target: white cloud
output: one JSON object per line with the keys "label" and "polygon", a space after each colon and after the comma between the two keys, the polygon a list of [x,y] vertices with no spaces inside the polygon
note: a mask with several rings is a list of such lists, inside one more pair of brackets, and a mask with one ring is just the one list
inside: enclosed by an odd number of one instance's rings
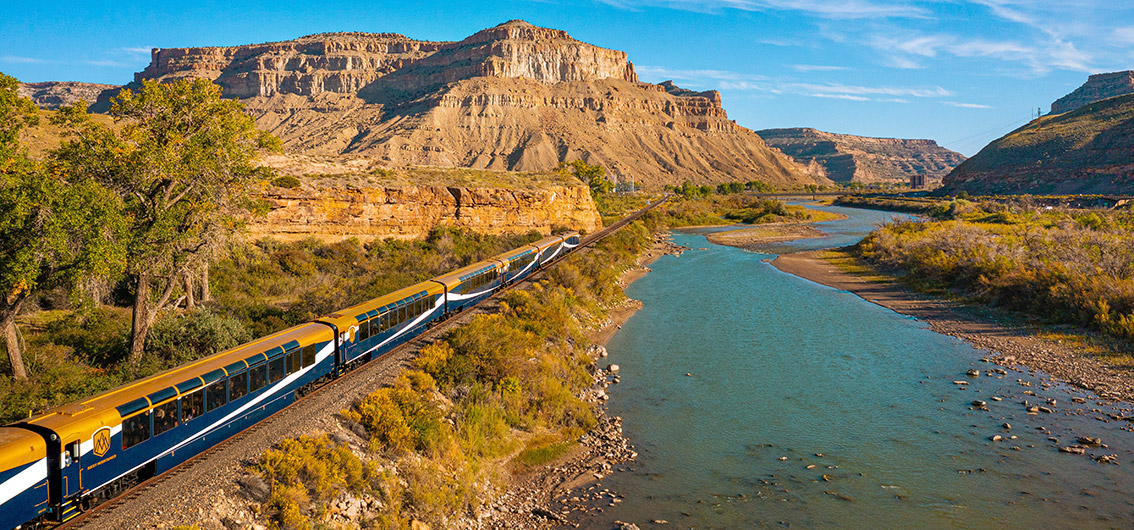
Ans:
{"label": "white cloud", "polygon": [[127,67],[131,66],[131,65],[111,60],[87,60],[82,63],[94,66],[120,68]]}
{"label": "white cloud", "polygon": [[960,108],[979,109],[990,109],[994,107],[988,105],[969,103],[964,103],[952,101],[943,101],[942,104],[949,106]]}
{"label": "white cloud", "polygon": [[1113,33],[1114,39],[1122,43],[1129,44],[1134,44],[1134,26],[1128,26],[1115,29]]}
{"label": "white cloud", "polygon": [[789,67],[801,72],[815,72],[840,71],[849,70],[850,68],[843,66],[814,65],[802,64],[796,64],[794,65],[789,65]]}
{"label": "white cloud", "polygon": [[29,57],[6,55],[0,55],[0,63],[8,63],[31,64],[44,64],[50,62],[50,61],[42,59]]}
{"label": "white cloud", "polygon": [[855,95],[871,95],[904,96],[922,98],[934,98],[951,96],[951,92],[939,86],[927,88],[891,87],[884,86],[872,87],[840,84],[836,83],[822,84],[790,83],[783,86],[797,88],[804,92],[828,94]]}
{"label": "white cloud", "polygon": [[844,94],[833,94],[813,93],[808,94],[802,94],[810,97],[834,99],[838,99],[854,101],[871,101],[871,98],[863,96],[859,96]]}
{"label": "white cloud", "polygon": [[150,47],[141,46],[137,47],[126,47],[120,48],[120,50],[128,53],[149,56],[153,48],[154,47]]}
{"label": "white cloud", "polygon": [[964,38],[958,35],[942,34],[921,34],[906,32],[903,36],[873,35],[864,42],[869,46],[885,53],[890,64],[917,64],[908,56],[931,58],[946,55],[963,58],[990,58],[1012,63],[1021,63],[1037,73],[1044,73],[1054,68],[1088,72],[1093,71],[1091,54],[1078,50],[1073,43],[1057,40],[1040,45],[1032,45],[1010,40],[991,40],[980,38]]}

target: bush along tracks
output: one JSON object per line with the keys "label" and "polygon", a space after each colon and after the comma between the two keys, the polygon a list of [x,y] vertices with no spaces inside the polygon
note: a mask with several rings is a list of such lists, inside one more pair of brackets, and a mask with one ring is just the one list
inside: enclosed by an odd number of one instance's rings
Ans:
{"label": "bush along tracks", "polygon": [[595,366],[606,350],[592,342],[596,330],[609,326],[612,312],[628,303],[619,285],[620,278],[655,241],[656,221],[650,216],[604,239],[588,251],[575,254],[544,273],[539,281],[501,295],[496,312],[479,314],[423,348],[390,385],[376,390],[338,413],[337,427],[285,440],[249,464],[242,482],[250,520],[266,528],[482,528],[554,526],[567,520],[571,507],[551,507],[552,496],[564,496],[574,487],[586,487],[636,455],[621,435],[620,418],[606,418],[600,409],[607,385],[617,381],[616,368]]}

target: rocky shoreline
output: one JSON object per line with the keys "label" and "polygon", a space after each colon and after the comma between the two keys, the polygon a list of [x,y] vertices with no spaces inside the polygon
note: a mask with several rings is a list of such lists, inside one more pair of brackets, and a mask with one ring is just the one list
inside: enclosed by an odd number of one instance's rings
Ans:
{"label": "rocky shoreline", "polygon": [[[590,332],[589,337],[594,345],[590,351],[595,363],[592,372],[593,384],[585,399],[596,406],[598,425],[578,440],[578,445],[564,456],[525,475],[515,477],[512,487],[488,505],[488,515],[477,521],[475,528],[524,530],[584,527],[588,515],[602,513],[604,507],[621,503],[623,495],[602,487],[602,479],[614,472],[623,471],[637,456],[630,441],[623,435],[620,417],[608,415],[603,404],[608,398],[607,387],[620,381],[618,365],[603,362],[607,355],[605,344],[641,306],[641,301],[629,299],[622,305],[611,309],[609,318],[601,327]],[[668,234],[655,234],[652,247],[641,255],[633,268],[627,270],[619,281],[623,289],[650,272],[649,265],[664,255],[678,255],[689,249],[673,244]],[[633,523],[621,523],[616,528],[637,529]]]}
{"label": "rocky shoreline", "polygon": [[[1134,374],[1090,357],[1080,345],[1050,335],[1051,330],[1008,319],[986,308],[976,307],[912,292],[889,277],[866,277],[845,271],[825,258],[825,250],[780,255],[771,264],[780,270],[824,285],[856,294],[866,300],[925,322],[935,332],[960,338],[978,349],[990,352],[988,358],[990,362],[1020,371],[1039,371],[1067,384],[1092,392],[1108,402],[1134,402]],[[1106,421],[1126,419],[1102,417]]]}

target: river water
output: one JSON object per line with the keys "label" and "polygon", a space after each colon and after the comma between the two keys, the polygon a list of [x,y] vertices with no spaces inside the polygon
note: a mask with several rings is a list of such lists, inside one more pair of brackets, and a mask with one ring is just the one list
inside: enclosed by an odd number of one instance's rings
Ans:
{"label": "river water", "polygon": [[[980,361],[987,354],[949,336],[933,333],[922,323],[845,293],[783,273],[764,261],[775,256],[712,244],[696,233],[678,233],[674,242],[693,248],[680,256],[664,256],[652,265],[653,272],[628,287],[628,295],[645,304],[608,343],[609,361],[620,365],[621,383],[610,387],[609,413],[623,417],[624,431],[640,454],[636,462],[604,479],[601,486],[626,497],[617,504],[599,503],[604,512],[578,520],[584,527],[607,528],[616,520],[635,522],[642,528],[755,528],[760,527],[929,528],[1134,528],[1134,436],[1127,421],[1099,421],[1124,412],[1034,373],[989,374],[997,366]],[[893,214],[823,206],[850,218],[816,225],[833,236],[778,245],[769,253],[838,246],[856,241]],[[1089,449],[1087,456],[1058,453],[1057,446],[1073,444],[1079,435],[1099,436],[1109,448]],[[1044,404],[1054,398],[1053,413],[1026,414],[1023,403]],[[1095,463],[1089,455],[1116,454],[1120,465]],[[989,411],[973,409],[972,400],[986,400]],[[966,376],[969,369],[980,369],[981,377]],[[1072,397],[1088,398],[1085,404],[1072,403]]]}

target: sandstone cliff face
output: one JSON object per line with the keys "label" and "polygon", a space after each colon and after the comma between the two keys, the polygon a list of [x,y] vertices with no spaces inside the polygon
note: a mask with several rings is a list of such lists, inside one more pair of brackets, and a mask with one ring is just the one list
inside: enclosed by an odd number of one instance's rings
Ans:
{"label": "sandstone cliff face", "polygon": [[945,190],[955,192],[1014,194],[1053,194],[1134,193],[1134,107],[1134,94],[1099,101],[1066,113],[1044,116],[994,141],[955,169],[944,180]]}
{"label": "sandstone cliff face", "polygon": [[227,96],[242,98],[260,127],[280,136],[289,151],[310,154],[346,154],[370,156],[390,166],[410,164],[534,171],[553,169],[560,161],[584,160],[605,165],[615,177],[657,187],[668,184],[762,180],[781,186],[830,182],[814,178],[782,153],[768,148],[756,134],[729,121],[718,92],[694,92],[667,85],[640,83],[625,53],[578,42],[564,32],[513,20],[455,43],[430,43],[387,34],[323,34],[287,42],[226,48],[155,49],[153,63],[136,79],[210,78],[222,85]]}
{"label": "sandstone cliff face", "polygon": [[135,74],[135,81],[146,79],[166,81],[182,78],[207,78],[221,85],[226,96],[242,98],[280,94],[314,95],[326,92],[345,94],[355,93],[380,77],[436,52],[446,43],[417,41],[398,34],[331,33],[303,37],[292,41],[230,47],[153,49],[151,64],[142,72]]}
{"label": "sandstone cliff face", "polygon": [[826,177],[837,182],[884,183],[908,182],[912,175],[924,175],[928,182],[938,182],[951,170],[966,159],[963,155],[941,147],[934,140],[877,138],[829,133],[808,128],[787,128],[756,131],[768,145],[780,150],[802,164],[816,163],[824,169]]}
{"label": "sandstone cliff face", "polygon": [[110,91],[115,93],[120,87],[112,85],[76,82],[39,82],[37,83],[20,83],[17,92],[19,96],[29,98],[39,107],[48,110],[55,110],[62,106],[71,105],[81,100],[94,104],[104,92]]}
{"label": "sandstone cliff face", "polygon": [[354,237],[363,242],[384,238],[421,239],[436,227],[461,227],[488,234],[536,232],[548,235],[553,228],[563,227],[592,232],[601,229],[602,224],[586,187],[554,186],[536,189],[515,189],[426,186],[380,187],[306,187],[294,190],[272,188],[263,195],[271,209],[265,218],[255,219],[249,228],[251,237],[271,236],[283,240],[295,240],[313,237],[329,242]]}
{"label": "sandstone cliff face", "polygon": [[1105,73],[1090,75],[1087,82],[1071,93],[1053,102],[1051,109],[1051,114],[1059,114],[1069,112],[1098,101],[1108,98],[1134,93],[1134,71],[1121,71],[1123,72]]}

